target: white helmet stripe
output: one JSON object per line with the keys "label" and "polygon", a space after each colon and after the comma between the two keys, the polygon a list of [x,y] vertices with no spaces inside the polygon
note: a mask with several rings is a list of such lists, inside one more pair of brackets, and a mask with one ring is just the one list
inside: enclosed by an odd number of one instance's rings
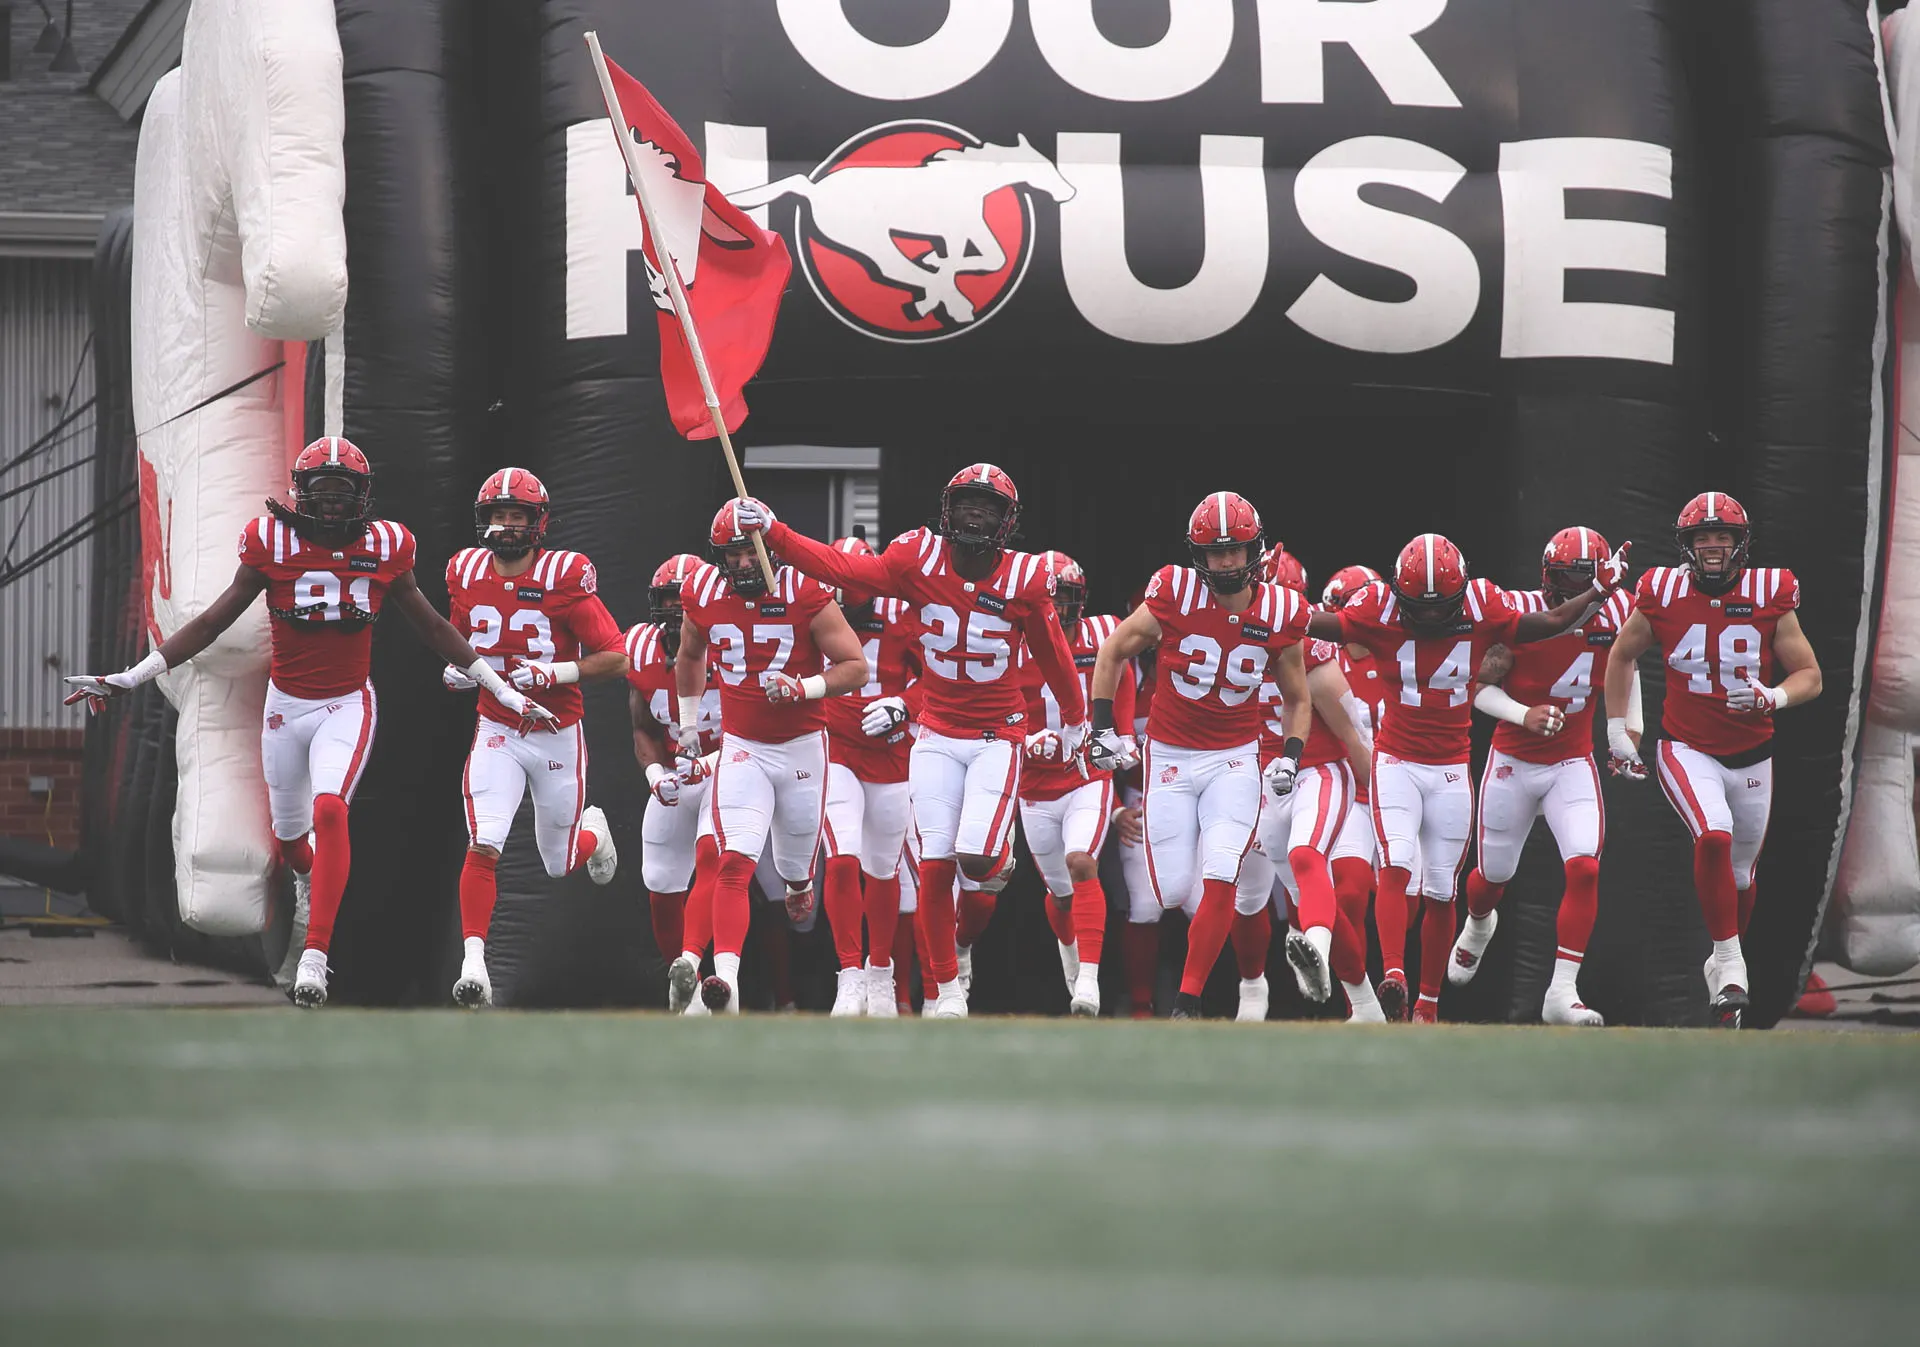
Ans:
{"label": "white helmet stripe", "polygon": [[1219,528],[1223,542],[1228,535],[1227,492],[1222,491],[1216,494],[1219,520]]}
{"label": "white helmet stripe", "polygon": [[500,491],[501,496],[510,496],[513,482],[514,469],[508,468],[504,474]]}
{"label": "white helmet stripe", "polygon": [[1705,518],[1710,521],[1716,521],[1718,516],[1717,507],[1717,493],[1711,491],[1707,492],[1707,508]]}
{"label": "white helmet stripe", "polygon": [[1435,535],[1428,533],[1423,536],[1426,565],[1426,580],[1425,593],[1435,592],[1437,588],[1435,569],[1435,558],[1434,539]]}
{"label": "white helmet stripe", "polygon": [[1584,526],[1580,526],[1578,530],[1580,542],[1580,559],[1587,560],[1592,558],[1589,536],[1589,530]]}

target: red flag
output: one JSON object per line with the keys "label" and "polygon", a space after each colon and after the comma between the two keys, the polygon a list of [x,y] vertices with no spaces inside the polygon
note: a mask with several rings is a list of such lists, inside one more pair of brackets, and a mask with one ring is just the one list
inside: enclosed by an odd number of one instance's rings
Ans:
{"label": "red flag", "polygon": [[[742,389],[761,367],[772,337],[779,303],[792,269],[784,239],[762,228],[706,180],[703,161],[683,131],[642,85],[609,58],[606,63],[619,104],[618,120],[633,137],[648,201],[685,290],[689,310],[729,434],[737,429],[747,413]],[[659,324],[662,377],[667,404],[676,429],[688,439],[713,438],[715,432],[687,340],[670,302],[655,238],[648,231],[644,251]]]}

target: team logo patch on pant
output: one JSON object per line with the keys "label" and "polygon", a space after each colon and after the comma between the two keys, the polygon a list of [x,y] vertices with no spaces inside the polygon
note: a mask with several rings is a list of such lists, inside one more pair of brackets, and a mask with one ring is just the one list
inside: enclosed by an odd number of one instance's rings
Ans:
{"label": "team logo patch on pant", "polygon": [[504,747],[506,742],[506,737],[502,734],[492,734],[487,737],[486,746],[489,749],[499,749]]}
{"label": "team logo patch on pant", "polygon": [[283,714],[276,712],[268,715],[266,722],[268,730],[276,731],[282,729],[285,722]]}

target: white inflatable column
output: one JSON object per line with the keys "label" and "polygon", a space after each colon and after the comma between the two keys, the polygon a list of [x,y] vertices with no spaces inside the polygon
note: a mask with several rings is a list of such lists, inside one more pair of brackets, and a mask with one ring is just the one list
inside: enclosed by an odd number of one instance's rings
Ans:
{"label": "white inflatable column", "polygon": [[[339,325],[346,301],[342,63],[330,0],[194,0],[184,35],[182,66],[156,85],[143,122],[136,165],[132,352],[134,413],[142,462],[148,554],[159,558],[148,597],[151,630],[163,639],[206,608],[234,577],[240,529],[287,487],[281,392],[286,380],[304,381],[304,369],[283,368],[221,398],[221,392],[281,362],[283,342],[320,338]],[[198,658],[166,676],[161,686],[179,711],[176,747],[179,778],[173,837],[182,921],[212,935],[249,935],[265,928],[271,843],[258,743],[269,653],[264,605],[257,605]]]}

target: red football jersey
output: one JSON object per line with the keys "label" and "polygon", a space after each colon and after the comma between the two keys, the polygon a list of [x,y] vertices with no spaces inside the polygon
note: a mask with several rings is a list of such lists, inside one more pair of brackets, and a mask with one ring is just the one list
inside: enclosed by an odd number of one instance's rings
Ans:
{"label": "red football jersey", "polygon": [[[1019,798],[1039,802],[1057,799],[1087,782],[1103,780],[1112,774],[1087,765],[1084,774],[1076,763],[1048,763],[1023,758],[1019,786]],[[1110,637],[1121,620],[1114,616],[1083,617],[1067,641],[1081,682],[1083,696],[1090,697],[1091,676],[1101,644]],[[1020,666],[1021,682],[1027,693],[1029,718],[1033,730],[1066,728],[1057,700],[1036,662],[1024,649]],[[1122,734],[1130,733],[1135,713],[1135,682],[1132,664],[1123,666],[1113,701],[1114,724]]]}
{"label": "red football jersey", "polygon": [[1519,617],[1499,588],[1483,578],[1469,581],[1461,617],[1445,635],[1417,637],[1401,623],[1399,601],[1385,581],[1370,584],[1339,613],[1345,641],[1365,646],[1379,662],[1379,672],[1393,690],[1375,740],[1377,750],[1406,761],[1444,766],[1467,761],[1470,755],[1470,727],[1475,676],[1488,649],[1495,644],[1512,646]]}
{"label": "red football jersey", "polygon": [[854,694],[826,699],[830,760],[845,765],[864,783],[888,784],[906,781],[912,742],[912,721],[904,723],[880,739],[865,734],[860,723],[871,702],[888,695],[905,697],[920,673],[919,652],[920,625],[911,608],[898,598],[872,599],[849,623],[861,644],[870,680]]}
{"label": "red football jersey", "polygon": [[[452,624],[467,636],[470,645],[499,673],[508,674],[511,657],[548,663],[578,660],[582,654],[622,648],[622,633],[597,594],[597,577],[592,563],[582,554],[561,550],[536,549],[530,568],[513,577],[500,576],[490,550],[476,546],[459,551],[448,563],[446,575]],[[581,687],[575,682],[527,694],[556,715],[563,729],[578,722],[583,712]],[[518,725],[520,717],[502,707],[484,687],[479,693],[478,714],[499,724]]]}
{"label": "red football jersey", "polygon": [[1035,555],[1005,550],[989,577],[968,581],[952,570],[950,543],[926,527],[899,535],[877,557],[845,554],[776,523],[769,531],[768,543],[808,573],[843,588],[902,599],[912,606],[920,624],[921,726],[934,733],[959,738],[1026,736],[1026,701],[1013,666],[1023,640],[1055,665],[1062,680],[1072,684],[1072,702],[1062,710],[1077,721],[1085,718],[1084,699],[1071,675],[1072,661],[1052,610],[1053,580]]}
{"label": "red football jersey", "polygon": [[690,576],[682,585],[683,620],[704,630],[711,650],[711,671],[718,676],[725,731],[760,743],[782,743],[825,728],[826,710],[823,700],[773,704],[764,697],[765,675],[780,671],[798,679],[823,672],[826,664],[811,634],[811,621],[834,600],[832,591],[787,566],[779,567],[772,590],[751,599],[737,595],[719,568],[708,566]]}
{"label": "red football jersey", "polygon": [[1663,735],[1709,754],[1723,756],[1747,752],[1766,744],[1774,733],[1770,716],[1735,713],[1726,706],[1727,691],[1751,677],[1771,686],[1777,673],[1772,642],[1780,619],[1799,607],[1800,585],[1791,570],[1746,568],[1733,588],[1723,595],[1709,596],[1698,591],[1689,568],[1659,567],[1642,574],[1634,604],[1649,622],[1669,668],[1662,717]]}
{"label": "red football jersey", "polygon": [[271,644],[270,680],[281,692],[303,699],[328,699],[359,690],[369,678],[372,617],[378,614],[389,585],[414,568],[416,542],[406,526],[387,520],[371,521],[359,539],[337,550],[301,538],[293,528],[269,515],[246,524],[238,546],[241,563],[265,577]]}
{"label": "red football jersey", "polygon": [[[1313,713],[1300,764],[1304,768],[1347,760],[1348,755],[1344,746],[1327,725],[1316,707]],[[1279,755],[1284,746],[1279,710],[1281,701],[1276,685],[1263,685],[1263,700],[1267,695],[1266,686],[1273,686],[1274,711],[1263,724],[1261,759],[1263,766]],[[1307,644],[1305,663],[1309,673],[1322,664],[1333,663],[1344,671],[1339,645],[1314,639]]]}
{"label": "red football jersey", "polygon": [[[1340,648],[1341,665],[1350,689],[1361,705],[1361,726],[1370,737],[1376,735],[1383,719],[1388,690],[1379,672],[1378,663],[1370,653],[1355,659],[1349,646],[1342,644]],[[1362,805],[1370,802],[1370,789],[1368,781],[1356,781],[1355,802]]]}
{"label": "red football jersey", "polygon": [[[1580,627],[1548,640],[1512,647],[1513,665],[1502,686],[1515,700],[1527,706],[1551,703],[1562,708],[1566,720],[1560,732],[1548,738],[1532,734],[1521,726],[1502,721],[1496,725],[1493,747],[1523,761],[1549,764],[1594,753],[1593,723],[1598,692],[1603,687],[1610,649],[1634,605],[1630,594],[1618,590]],[[1554,605],[1544,591],[1507,591],[1508,602],[1520,612],[1544,611]]]}
{"label": "red football jersey", "polygon": [[[672,661],[667,658],[660,628],[653,623],[640,623],[629,629],[625,638],[625,647],[631,666],[627,674],[628,683],[642,694],[656,722],[665,728],[673,725],[678,714]],[[721,703],[718,689],[710,685],[701,697],[696,728],[700,731],[702,753],[710,753],[718,750],[721,734]],[[710,657],[709,668],[711,678],[712,661]]]}
{"label": "red football jersey", "polygon": [[1146,605],[1162,629],[1156,659],[1155,691],[1147,731],[1153,741],[1174,746],[1206,750],[1238,748],[1258,741],[1263,716],[1258,694],[1280,652],[1304,640],[1311,609],[1297,592],[1267,583],[1255,584],[1252,605],[1237,615],[1224,609],[1195,568],[1168,565],[1157,572],[1146,589]]}

